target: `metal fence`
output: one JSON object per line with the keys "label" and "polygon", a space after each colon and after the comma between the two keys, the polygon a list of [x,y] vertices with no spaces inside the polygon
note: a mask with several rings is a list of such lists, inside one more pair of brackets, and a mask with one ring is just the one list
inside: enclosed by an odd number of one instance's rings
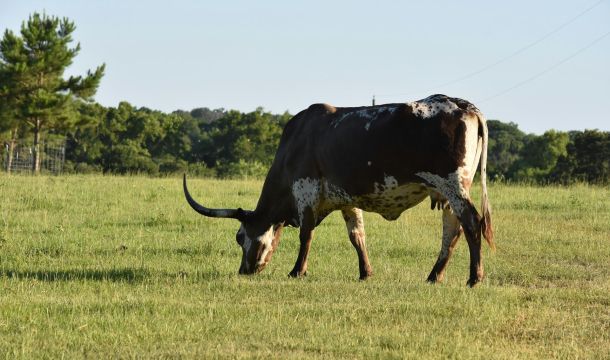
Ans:
{"label": "metal fence", "polygon": [[[2,169],[7,172],[32,172],[34,161],[34,149],[33,145],[27,144],[21,144],[19,143],[15,145],[11,155],[10,146],[5,143],[2,159]],[[43,143],[39,145],[40,153],[40,171],[44,173],[49,173],[57,175],[62,172],[65,160],[65,142],[54,142],[52,143]]]}

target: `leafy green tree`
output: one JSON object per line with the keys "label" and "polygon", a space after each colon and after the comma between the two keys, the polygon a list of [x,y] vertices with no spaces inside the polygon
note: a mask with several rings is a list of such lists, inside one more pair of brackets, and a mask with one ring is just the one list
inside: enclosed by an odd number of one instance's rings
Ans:
{"label": "leafy green tree", "polygon": [[226,178],[236,178],[240,179],[257,178],[263,178],[268,173],[269,166],[262,163],[258,161],[250,161],[248,162],[242,159],[238,160],[240,161],[229,163],[220,163],[217,168],[219,173],[221,177]]}
{"label": "leafy green tree", "polygon": [[207,123],[211,123],[221,118],[226,115],[226,111],[222,108],[212,110],[206,107],[196,108],[190,111],[190,115],[194,118]]}
{"label": "leafy green tree", "polygon": [[489,139],[488,152],[488,172],[491,178],[507,178],[511,167],[519,158],[520,151],[524,145],[526,134],[519,130],[517,124],[513,123],[504,123],[497,120],[488,120]]}
{"label": "leafy green tree", "polygon": [[201,149],[210,156],[205,160],[209,165],[214,166],[220,164],[239,163],[242,159],[244,164],[258,162],[268,167],[271,163],[278,145],[282,130],[280,122],[285,117],[278,117],[266,112],[261,108],[249,113],[243,113],[236,111],[230,111],[222,118],[210,124],[208,141]]}
{"label": "leafy green tree", "polygon": [[2,160],[6,160],[4,167],[10,172],[14,152],[17,140],[21,136],[27,132],[27,128],[22,123],[17,120],[17,113],[15,105],[14,107],[15,99],[8,98],[8,90],[7,88],[12,74],[8,71],[6,67],[2,65],[3,61],[2,53],[0,51],[0,141],[2,146],[7,148],[8,152]]}
{"label": "leafy green tree", "polygon": [[[154,174],[158,172],[165,173],[184,172],[188,167],[188,159],[191,152],[192,141],[190,132],[199,130],[194,119],[188,115],[184,117],[176,113],[168,114],[146,108],[136,108],[126,102],[122,102],[115,108],[104,108],[98,105],[81,105],[79,109],[81,118],[92,117],[87,121],[88,125],[82,126],[69,133],[68,140],[69,160],[73,162],[74,169],[81,167],[91,169],[80,164],[99,165],[104,172],[129,173],[145,173]],[[204,165],[197,171],[209,173]]]}
{"label": "leafy green tree", "polygon": [[139,111],[127,102],[122,102],[115,108],[109,108],[104,119],[100,125],[99,140],[103,144],[100,161],[105,172],[128,173],[158,173],[158,167],[153,161],[150,153],[145,143],[154,141],[161,137],[158,133],[159,127],[147,109]]}
{"label": "leafy green tree", "polygon": [[105,131],[101,124],[107,115],[108,109],[96,103],[77,102],[75,107],[78,114],[77,116],[80,120],[77,126],[67,132],[66,139],[66,158],[67,166],[72,166],[76,172],[102,172],[101,158],[106,145],[100,139],[100,134]]}
{"label": "leafy green tree", "polygon": [[131,140],[127,140],[122,143],[114,146],[110,149],[106,155],[106,168],[110,169],[114,172],[123,174],[140,173],[157,174],[159,170],[159,166],[152,160],[150,155],[146,149],[141,147],[137,141]]}
{"label": "leafy green tree", "polygon": [[[287,113],[277,115],[265,112],[261,108],[251,113],[232,111],[215,120],[193,117],[198,111],[178,111],[168,114],[144,108],[136,108],[126,102],[121,102],[117,108],[105,108],[83,103],[79,108],[80,117],[95,119],[69,133],[68,139],[69,159],[73,170],[90,171],[99,165],[103,172],[132,173],[136,172],[157,173],[172,173],[188,171],[205,176],[219,175],[236,177],[249,176],[257,176],[266,171],[273,158],[283,126],[291,116]],[[218,114],[220,109],[208,112],[201,110],[201,114]]]}
{"label": "leafy green tree", "polygon": [[66,18],[61,19],[44,14],[34,13],[21,26],[20,36],[7,29],[0,43],[0,109],[11,109],[9,115],[20,122],[24,122],[31,128],[34,138],[34,161],[33,170],[36,174],[40,169],[39,145],[43,131],[50,129],[69,129],[73,127],[76,119],[73,99],[91,100],[96,91],[104,72],[105,65],[99,66],[94,72],[88,71],[86,76],[70,76],[67,80],[63,77],[65,69],[70,65],[80,50],[80,44],[69,48],[76,25]]}
{"label": "leafy green tree", "polygon": [[511,178],[519,180],[549,181],[549,175],[556,165],[559,158],[567,154],[567,146],[569,141],[569,137],[567,133],[550,130],[539,136],[531,135],[526,137],[525,143],[519,153],[520,158],[513,163],[509,172]]}
{"label": "leafy green tree", "polygon": [[592,183],[597,183],[608,184],[610,181],[610,132],[604,132],[597,130],[586,130],[583,132],[570,132],[571,141],[567,146],[567,150],[565,155],[560,156],[554,169],[551,175],[553,180],[564,183],[568,183],[576,181],[586,181]]}
{"label": "leafy green tree", "polygon": [[169,156],[178,159],[183,159],[187,157],[191,150],[191,139],[186,132],[190,130],[185,124],[185,120],[179,116],[174,114],[167,114],[157,111],[140,108],[137,113],[145,112],[150,120],[147,131],[147,136],[144,144],[154,158],[166,157]]}
{"label": "leafy green tree", "polygon": [[[8,153],[2,156],[1,162],[7,162],[2,164],[10,173],[11,166],[13,159],[13,155],[17,141],[20,135],[25,133],[27,129],[24,125],[17,121],[12,108],[5,106],[6,102],[0,101],[0,145],[4,148],[0,150],[1,155],[5,149]],[[0,79],[0,84],[3,82]]]}

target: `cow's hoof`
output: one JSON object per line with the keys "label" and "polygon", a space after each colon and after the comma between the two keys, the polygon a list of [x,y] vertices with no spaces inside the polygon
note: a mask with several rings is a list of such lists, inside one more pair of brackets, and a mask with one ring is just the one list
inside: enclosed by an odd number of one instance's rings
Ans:
{"label": "cow's hoof", "polygon": [[481,279],[476,278],[472,278],[467,281],[467,286],[471,287],[471,288],[476,286],[483,280]]}
{"label": "cow's hoof", "polygon": [[438,274],[435,272],[431,272],[426,281],[431,284],[441,283],[443,281],[444,277],[444,273]]}
{"label": "cow's hoof", "polygon": [[372,273],[368,273],[364,274],[361,274],[359,278],[360,281],[364,281],[368,279],[372,276]]}
{"label": "cow's hoof", "polygon": [[307,271],[301,273],[297,271],[293,270],[287,275],[290,277],[295,278],[299,278],[307,276]]}

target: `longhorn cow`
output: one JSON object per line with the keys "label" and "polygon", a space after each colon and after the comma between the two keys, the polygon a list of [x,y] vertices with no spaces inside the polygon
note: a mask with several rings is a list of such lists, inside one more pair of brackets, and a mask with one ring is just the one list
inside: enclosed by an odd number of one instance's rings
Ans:
{"label": "longhorn cow", "polygon": [[[395,220],[404,211],[431,197],[431,208],[442,209],[443,233],[440,253],[427,280],[435,283],[443,279],[446,266],[460,235],[465,232],[470,254],[470,275],[467,284],[473,286],[482,280],[484,274],[481,258],[481,232],[493,250],[494,246],[491,214],[486,185],[486,172],[488,133],[485,117],[474,105],[464,100],[443,95],[435,95],[415,102],[362,107],[335,107],[325,104],[315,104],[297,114],[286,124],[272,165],[265,180],[256,209],[252,211],[237,209],[210,209],[196,202],[189,193],[184,175],[183,186],[187,201],[194,210],[205,216],[237,219],[242,223],[235,237],[243,252],[239,274],[251,274],[261,272],[269,262],[278,244],[284,226],[300,227],[300,250],[290,276],[297,277],[306,275],[308,255],[315,227],[331,212],[340,210],[345,220],[349,237],[358,255],[360,279],[367,279],[372,273],[365,243],[363,211],[376,212],[388,220]],[[479,162],[482,191],[481,217],[473,204],[469,193]]]}

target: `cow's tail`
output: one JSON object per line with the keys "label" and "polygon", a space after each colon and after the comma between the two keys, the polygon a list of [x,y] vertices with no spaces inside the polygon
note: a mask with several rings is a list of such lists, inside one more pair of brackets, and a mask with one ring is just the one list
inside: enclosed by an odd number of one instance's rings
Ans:
{"label": "cow's tail", "polygon": [[487,186],[487,168],[486,170],[487,162],[488,136],[488,130],[485,117],[479,112],[478,114],[480,134],[482,138],[482,145],[480,161],[480,174],[482,191],[481,200],[481,209],[482,213],[481,226],[483,235],[491,249],[495,251],[495,244],[493,239],[494,235],[491,216],[491,208],[488,197]]}

